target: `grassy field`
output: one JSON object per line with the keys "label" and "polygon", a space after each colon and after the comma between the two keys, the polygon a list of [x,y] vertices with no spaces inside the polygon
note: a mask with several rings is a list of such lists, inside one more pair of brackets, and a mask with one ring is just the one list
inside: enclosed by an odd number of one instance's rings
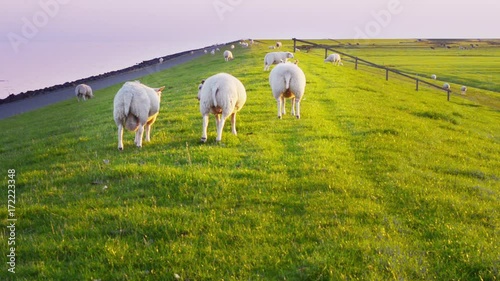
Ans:
{"label": "grassy field", "polygon": [[[472,89],[465,98],[475,102],[500,108],[500,54],[500,40],[469,40],[465,41],[449,40],[367,40],[320,41],[312,40],[316,43],[329,45],[342,52],[359,57],[377,64],[397,69],[418,78],[441,86],[446,82],[452,84],[452,90],[459,95],[461,86],[465,85]],[[438,75],[437,81],[429,79],[432,74]],[[359,66],[365,70],[374,71],[373,68]],[[318,56],[324,56],[324,52],[319,52],[315,50]],[[346,60],[353,62],[352,58]]]}
{"label": "grassy field", "polygon": [[[323,63],[320,49],[296,54],[308,80],[300,121],[288,115],[279,121],[268,82],[269,73],[263,72],[263,59],[270,41],[247,49],[236,48],[234,61],[225,63],[221,55],[208,55],[177,67],[145,77],[140,81],[151,86],[165,86],[160,114],[152,130],[152,140],[140,149],[133,147],[133,133],[124,134],[124,152],[117,151],[116,128],[112,116],[113,98],[121,84],[96,92],[94,99],[84,102],[68,101],[0,121],[1,138],[0,152],[3,186],[7,186],[9,169],[16,170],[16,274],[9,273],[5,262],[0,275],[1,280],[498,280],[500,276],[500,110],[454,95],[449,103],[443,92],[424,88],[417,93],[412,84],[353,69],[349,66],[337,67]],[[199,144],[202,122],[196,97],[198,82],[217,72],[228,72],[240,79],[246,87],[248,100],[238,117],[238,136],[232,136],[227,122],[220,144],[216,144],[214,118],[210,119],[208,144]],[[7,261],[9,230],[4,227],[0,233],[4,261]],[[7,207],[2,205],[0,216],[7,226]],[[486,90],[471,87],[469,91],[481,93]],[[285,48],[291,49],[291,41],[284,41]],[[464,74],[465,82],[473,78]],[[4,189],[4,203],[8,192]]]}

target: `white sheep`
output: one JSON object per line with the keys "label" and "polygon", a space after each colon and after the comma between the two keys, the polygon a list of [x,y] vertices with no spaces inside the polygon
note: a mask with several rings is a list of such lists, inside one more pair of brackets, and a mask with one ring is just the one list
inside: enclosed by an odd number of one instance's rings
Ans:
{"label": "white sheep", "polygon": [[91,87],[85,84],[80,84],[76,86],[75,90],[75,94],[77,98],[77,99],[79,102],[82,98],[84,102],[87,98],[90,99],[94,97]]}
{"label": "white sheep", "polygon": [[224,58],[226,62],[234,59],[232,52],[228,50],[227,50],[225,51],[224,52]]}
{"label": "white sheep", "polygon": [[443,85],[443,89],[444,89],[449,91],[451,88],[450,84],[448,83],[444,83]]}
{"label": "white sheep", "polygon": [[161,93],[165,87],[157,88],[154,89],[142,84],[137,81],[132,82],[126,82],[116,94],[114,100],[114,119],[118,129],[118,149],[123,151],[123,131],[124,127],[128,130],[136,132],[135,139],[135,143],[138,147],[142,147],[142,141],[144,129],[146,133],[146,141],[150,141],[150,133],[152,124],[154,123],[159,112],[161,96]]}
{"label": "white sheep", "polygon": [[204,50],[204,53],[207,54],[209,52],[206,50]]}
{"label": "white sheep", "polygon": [[274,46],[269,46],[268,49],[275,49],[277,48],[273,45]]}
{"label": "white sheep", "polygon": [[233,45],[231,45],[230,48],[233,49],[236,47]]}
{"label": "white sheep", "polygon": [[210,55],[215,55],[215,51],[216,53],[215,49],[212,49],[210,53],[212,54]]}
{"label": "white sheep", "polygon": [[431,79],[436,80],[437,78],[438,77],[434,74],[432,74],[431,77]]}
{"label": "white sheep", "polygon": [[331,54],[323,61],[326,62],[330,62],[334,65],[343,65],[342,61],[341,60],[341,56],[339,54],[333,53],[335,54]]}
{"label": "white sheep", "polygon": [[278,65],[270,72],[269,81],[272,91],[274,97],[277,101],[278,114],[278,118],[282,119],[282,115],[286,115],[285,104],[285,98],[292,98],[292,109],[291,113],[298,119],[300,118],[300,103],[305,93],[306,79],[304,72],[298,67],[297,63],[283,63]]}
{"label": "white sheep", "polygon": [[161,65],[164,61],[164,58],[159,58],[159,62]]}
{"label": "white sheep", "polygon": [[249,43],[245,42],[244,42],[242,43],[241,44],[242,48],[248,48],[249,47]]}
{"label": "white sheep", "polygon": [[467,89],[467,87],[466,86],[462,86],[461,89],[461,93],[462,95],[466,95]]}
{"label": "white sheep", "polygon": [[209,114],[212,113],[215,115],[216,119],[217,134],[216,141],[221,141],[222,133],[225,121],[231,114],[231,126],[233,135],[237,135],[236,126],[236,113],[244,106],[247,97],[245,88],[241,82],[238,79],[231,75],[226,73],[220,73],[203,80],[199,86],[198,99],[200,102],[200,110],[203,120],[201,142],[205,143],[207,140],[207,130],[209,118]]}
{"label": "white sheep", "polygon": [[282,46],[282,42],[276,42],[276,48],[281,48]]}
{"label": "white sheep", "polygon": [[264,71],[268,71],[269,70],[271,65],[274,64],[278,64],[282,62],[287,62],[288,59],[293,58],[294,58],[294,55],[290,52],[270,52],[265,55],[264,62],[265,68],[264,66]]}

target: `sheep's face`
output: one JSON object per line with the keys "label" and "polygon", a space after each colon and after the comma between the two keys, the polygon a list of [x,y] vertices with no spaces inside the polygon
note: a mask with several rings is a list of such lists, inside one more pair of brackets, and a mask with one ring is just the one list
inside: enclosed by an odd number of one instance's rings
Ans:
{"label": "sheep's face", "polygon": [[201,96],[201,91],[204,84],[205,80],[202,80],[198,87],[198,93],[197,98],[199,102],[201,97],[200,94]]}
{"label": "sheep's face", "polygon": [[294,55],[292,53],[288,52],[287,54],[287,58],[294,58]]}

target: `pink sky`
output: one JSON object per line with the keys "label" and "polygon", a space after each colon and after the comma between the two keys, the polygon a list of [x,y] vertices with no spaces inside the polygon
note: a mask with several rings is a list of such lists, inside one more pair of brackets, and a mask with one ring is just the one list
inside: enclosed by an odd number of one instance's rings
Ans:
{"label": "pink sky", "polygon": [[[153,44],[172,46],[169,52],[173,52],[246,38],[337,38],[350,39],[358,37],[379,38],[500,38],[499,0],[454,1],[450,0],[310,0],[291,1],[279,0],[124,0],[120,1],[102,0],[3,0],[0,4],[0,99],[2,96],[2,80],[12,81],[11,91],[23,91],[28,88],[18,86],[21,74],[27,67],[37,69],[49,59],[54,62],[60,59],[58,55],[68,50],[57,50],[69,44],[89,45],[125,43],[144,44],[149,47]],[[52,45],[51,52],[40,52],[40,46]],[[134,61],[145,59],[137,57]],[[100,54],[104,58],[109,54]],[[31,77],[22,77],[27,81]],[[38,83],[30,86],[39,87]],[[93,47],[92,52],[99,51]],[[92,71],[100,71],[94,67]]]}

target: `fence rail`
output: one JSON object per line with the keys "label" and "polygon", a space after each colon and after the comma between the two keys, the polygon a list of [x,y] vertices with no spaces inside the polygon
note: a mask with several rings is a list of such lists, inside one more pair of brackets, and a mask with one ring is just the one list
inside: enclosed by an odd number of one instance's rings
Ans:
{"label": "fence rail", "polygon": [[317,44],[313,42],[308,41],[295,38],[292,38],[294,42],[294,46],[293,50],[296,51],[297,45],[297,41],[306,44],[311,45],[316,48],[323,49],[325,50],[325,60],[328,55],[328,51],[334,52],[339,54],[345,57],[348,57],[354,60],[355,68],[358,71],[358,65],[362,63],[367,66],[380,69],[385,70],[386,78],[387,82],[389,79],[389,74],[391,73],[408,78],[414,81],[416,86],[416,91],[418,91],[421,83],[432,88],[447,92],[447,100],[450,101],[451,89],[444,89],[444,88],[429,82],[413,77],[398,70],[377,64],[348,54],[332,48],[330,46]]}

